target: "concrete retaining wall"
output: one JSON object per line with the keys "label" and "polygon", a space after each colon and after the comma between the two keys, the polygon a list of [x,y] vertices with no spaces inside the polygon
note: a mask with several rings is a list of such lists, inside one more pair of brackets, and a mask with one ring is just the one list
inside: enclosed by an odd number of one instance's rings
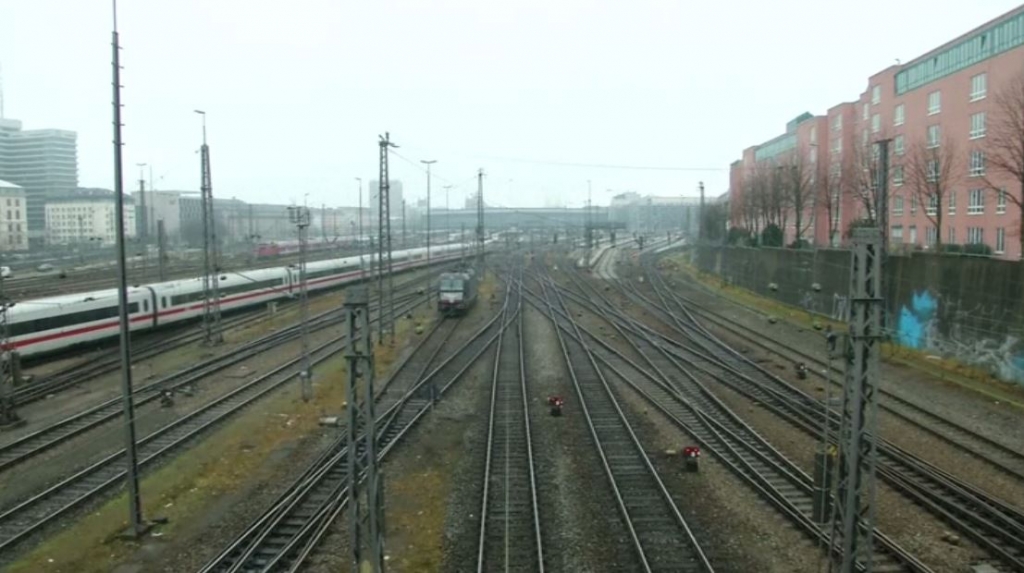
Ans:
{"label": "concrete retaining wall", "polygon": [[[891,336],[896,343],[984,368],[1000,378],[1024,384],[1024,264],[981,257],[947,256],[917,253],[890,257],[885,270],[887,291],[886,304]],[[840,320],[844,320],[848,302],[850,254],[847,250],[806,250],[730,247],[701,247],[690,252],[694,263],[703,271],[719,275],[730,284],[748,289],[766,297]]]}

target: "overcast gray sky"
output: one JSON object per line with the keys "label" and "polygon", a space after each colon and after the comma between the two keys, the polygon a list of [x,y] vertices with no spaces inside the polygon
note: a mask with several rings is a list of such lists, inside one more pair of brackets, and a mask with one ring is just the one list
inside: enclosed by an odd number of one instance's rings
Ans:
{"label": "overcast gray sky", "polygon": [[[594,203],[607,204],[609,189],[668,195],[695,195],[700,180],[714,196],[728,189],[728,166],[744,148],[780,134],[789,118],[859,97],[869,76],[901,58],[904,62],[1016,6],[1011,0],[957,2],[864,0],[857,4],[804,0],[694,2],[642,0],[460,0],[361,2],[350,0],[121,0],[119,21],[122,47],[126,185],[137,186],[137,162],[153,163],[160,189],[198,188],[199,109],[207,110],[215,196],[266,202],[301,202],[308,191],[310,204],[355,205],[355,177],[377,177],[377,135],[388,129],[400,147],[392,161],[392,177],[403,180],[408,200],[425,195],[425,177],[418,165],[419,159],[438,159],[433,172],[453,185],[453,206],[475,187],[474,170],[484,167],[486,201],[508,206],[579,205],[586,199],[587,180],[593,180]],[[78,131],[80,185],[113,188],[110,70],[110,0],[0,0],[0,49],[6,117],[23,120],[26,129],[52,127]],[[675,168],[671,170],[568,166],[556,163]],[[434,205],[443,206],[443,181],[436,180]]]}

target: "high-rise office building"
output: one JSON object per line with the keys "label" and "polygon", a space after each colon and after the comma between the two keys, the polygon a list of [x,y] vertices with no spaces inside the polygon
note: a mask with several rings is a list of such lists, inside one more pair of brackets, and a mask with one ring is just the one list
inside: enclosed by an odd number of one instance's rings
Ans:
{"label": "high-rise office building", "polygon": [[28,237],[31,244],[41,245],[46,237],[45,218],[45,204],[48,199],[66,196],[78,187],[77,156],[77,134],[72,131],[53,129],[23,130],[19,120],[0,119],[0,178],[24,188],[27,202]]}

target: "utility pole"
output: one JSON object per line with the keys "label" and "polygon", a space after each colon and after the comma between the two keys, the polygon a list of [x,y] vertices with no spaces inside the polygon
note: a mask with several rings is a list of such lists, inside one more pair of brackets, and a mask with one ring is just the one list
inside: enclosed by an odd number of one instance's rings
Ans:
{"label": "utility pole", "polygon": [[374,356],[369,315],[369,299],[366,287],[361,284],[347,290],[344,303],[348,340],[345,355],[348,368],[346,397],[348,418],[347,472],[349,500],[351,570],[377,573],[384,572],[384,519],[383,478],[378,467],[374,403]]}
{"label": "utility pole", "polygon": [[303,401],[308,402],[312,397],[312,376],[310,356],[309,330],[308,321],[309,317],[306,264],[308,236],[308,230],[310,223],[310,213],[308,208],[304,205],[288,207],[290,221],[296,225],[299,243],[299,275],[301,319],[301,337],[302,369],[299,374]]}
{"label": "utility pole", "polygon": [[201,148],[201,187],[204,236],[204,313],[203,317],[204,331],[204,345],[215,345],[223,342],[223,335],[220,328],[219,275],[217,256],[217,240],[212,191],[211,168],[206,133],[206,112],[199,110],[194,111],[202,117],[203,142]]}
{"label": "utility pole", "polygon": [[445,208],[446,212],[445,229],[446,233],[450,234],[452,230],[450,222],[450,216],[451,212],[449,198],[450,190],[453,186],[451,185],[444,186],[445,192]]}
{"label": "utility pole", "polygon": [[407,248],[406,221],[406,201],[403,197],[402,204],[402,237],[401,244],[403,249]]}
{"label": "utility pole", "polygon": [[699,183],[700,201],[698,229],[698,240],[702,240],[704,236],[705,196],[704,183],[702,181]]}
{"label": "utility pole", "polygon": [[139,189],[140,203],[139,216],[136,221],[136,229],[137,237],[143,245],[148,237],[147,214],[145,191],[145,182],[143,168],[148,165],[145,163],[136,163],[139,168]]}
{"label": "utility pole", "polygon": [[135,538],[143,534],[148,527],[143,520],[141,497],[139,488],[132,381],[130,327],[128,307],[124,203],[122,126],[120,92],[121,88],[119,54],[120,50],[115,2],[113,17],[112,47],[113,51],[112,73],[113,77],[113,120],[114,152],[116,241],[118,254],[118,297],[120,332],[120,354],[125,440],[126,477],[130,511],[128,537]]}
{"label": "utility pole", "polygon": [[361,282],[365,282],[365,269],[363,249],[362,245],[363,231],[363,221],[362,184],[362,179],[358,177],[355,178],[358,183],[357,189],[358,197],[358,211],[357,215],[358,219],[358,235],[355,243],[359,253],[359,262]]}
{"label": "utility pole", "polygon": [[425,292],[427,304],[429,308],[431,295],[430,280],[430,270],[431,224],[431,165],[437,162],[437,160],[421,160],[419,161],[427,166],[427,192],[426,215],[426,261],[427,267]]}
{"label": "utility pole", "polygon": [[380,178],[378,188],[379,209],[378,248],[378,294],[380,302],[379,335],[379,341],[383,343],[384,323],[385,305],[384,276],[385,270],[384,263],[386,254],[389,309],[387,320],[391,335],[390,341],[393,346],[395,339],[394,293],[393,286],[390,202],[390,189],[388,159],[388,147],[399,147],[390,141],[388,131],[384,136],[379,138],[379,160]]}
{"label": "utility pole", "polygon": [[485,229],[484,224],[484,210],[483,187],[482,183],[484,175],[483,169],[479,169],[478,174],[477,216],[477,229],[476,231],[478,264],[479,268],[478,272],[483,273],[484,253]]}
{"label": "utility pole", "polygon": [[587,267],[589,268],[591,264],[592,250],[593,246],[592,223],[593,225],[591,208],[592,206],[591,181],[587,180],[588,190],[586,213],[585,220],[585,237],[587,253]]}
{"label": "utility pole", "polygon": [[[881,243],[879,249],[880,264],[881,296],[885,296],[886,291],[885,276],[887,264],[889,235],[888,182],[889,158],[889,145],[892,139],[882,139],[877,142],[879,155],[878,180],[876,184],[878,188],[876,212],[881,234]],[[882,310],[881,325],[882,333],[887,333],[889,325],[886,310],[883,304]]]}
{"label": "utility pole", "polygon": [[159,279],[161,282],[166,280],[166,264],[167,260],[166,247],[166,237],[164,220],[160,219],[157,223],[158,258],[158,267]]}
{"label": "utility pole", "polygon": [[464,221],[461,225],[459,243],[460,241],[460,263],[462,268],[465,269],[465,225]]}
{"label": "utility pole", "polygon": [[830,571],[849,573],[856,571],[858,561],[871,573],[873,560],[872,555],[875,518],[878,389],[880,346],[882,342],[881,317],[884,301],[881,286],[879,246],[882,236],[877,228],[862,228],[853,230],[853,252],[851,257],[850,332],[846,346],[846,373],[839,436],[839,455],[837,497],[830,541]]}

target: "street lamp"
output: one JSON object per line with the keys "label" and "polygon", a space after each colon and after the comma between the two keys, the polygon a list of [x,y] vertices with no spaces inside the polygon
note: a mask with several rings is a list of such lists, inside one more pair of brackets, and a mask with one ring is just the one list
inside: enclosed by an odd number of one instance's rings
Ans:
{"label": "street lamp", "polygon": [[427,286],[425,289],[428,306],[430,299],[430,274],[429,270],[430,266],[430,240],[431,230],[430,219],[431,197],[431,165],[437,162],[436,160],[421,160],[419,161],[427,166],[427,203],[426,207],[427,217],[426,242],[426,265],[428,270],[426,274]]}

